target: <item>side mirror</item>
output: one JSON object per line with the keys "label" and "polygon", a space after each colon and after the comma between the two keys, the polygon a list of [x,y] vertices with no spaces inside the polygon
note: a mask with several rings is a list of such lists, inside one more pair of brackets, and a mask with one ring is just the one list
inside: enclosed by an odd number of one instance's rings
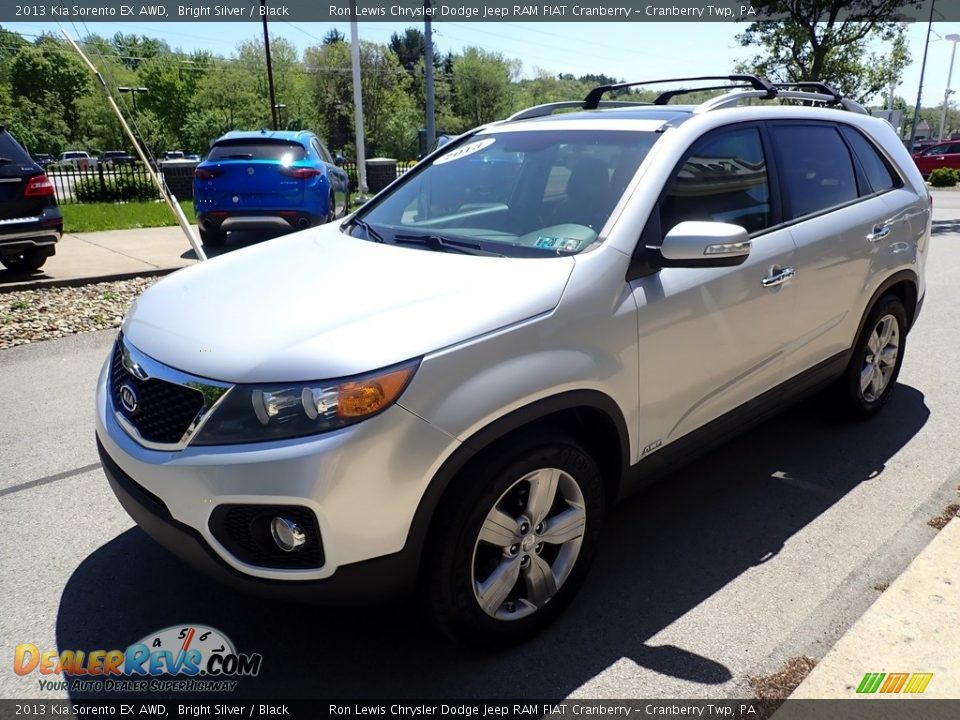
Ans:
{"label": "side mirror", "polygon": [[345,162],[345,158],[341,155],[339,154],[335,156],[335,165],[339,167],[342,167]]}
{"label": "side mirror", "polygon": [[744,262],[749,255],[751,244],[747,230],[740,226],[722,222],[686,221],[678,224],[668,232],[658,250],[660,257],[655,263],[661,267],[721,267],[738,265]]}

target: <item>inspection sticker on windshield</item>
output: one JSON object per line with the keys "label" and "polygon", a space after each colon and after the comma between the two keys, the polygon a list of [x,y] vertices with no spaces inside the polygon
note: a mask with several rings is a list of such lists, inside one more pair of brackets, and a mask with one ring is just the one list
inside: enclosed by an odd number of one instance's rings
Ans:
{"label": "inspection sticker on windshield", "polygon": [[475,153],[493,144],[497,140],[494,138],[487,138],[485,139],[470,143],[445,154],[434,161],[433,165],[441,164],[453,161]]}

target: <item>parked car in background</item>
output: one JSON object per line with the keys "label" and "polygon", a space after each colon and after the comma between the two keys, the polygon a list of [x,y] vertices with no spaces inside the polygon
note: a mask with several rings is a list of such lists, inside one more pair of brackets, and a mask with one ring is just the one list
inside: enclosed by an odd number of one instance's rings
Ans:
{"label": "parked car in background", "polygon": [[26,272],[39,269],[55,251],[55,246],[62,236],[63,221],[55,198],[53,185],[41,167],[4,127],[0,126],[0,263],[9,270]]}
{"label": "parked car in background", "polygon": [[933,170],[944,168],[960,169],[960,140],[939,143],[913,154],[913,158],[923,177],[927,177]]}
{"label": "parked car in background", "polygon": [[61,154],[59,161],[60,163],[72,165],[76,169],[84,170],[88,169],[94,165],[92,158],[86,151],[67,151]]}
{"label": "parked car in background", "polygon": [[161,161],[184,160],[184,155],[183,151],[165,151],[161,156]]}
{"label": "parked car in background", "polygon": [[106,166],[130,165],[136,163],[136,158],[125,151],[113,150],[101,152],[99,157],[99,161]]}
{"label": "parked car in background", "polygon": [[31,159],[44,169],[49,165],[55,163],[56,161],[51,155],[43,153],[37,153],[31,155]]}
{"label": "parked car in background", "polygon": [[194,175],[194,201],[201,238],[205,245],[218,248],[225,243],[227,231],[243,229],[296,230],[327,222],[346,214],[349,202],[349,178],[317,136],[307,131],[263,131],[249,132],[235,131],[226,134],[214,142],[204,161],[197,166]]}

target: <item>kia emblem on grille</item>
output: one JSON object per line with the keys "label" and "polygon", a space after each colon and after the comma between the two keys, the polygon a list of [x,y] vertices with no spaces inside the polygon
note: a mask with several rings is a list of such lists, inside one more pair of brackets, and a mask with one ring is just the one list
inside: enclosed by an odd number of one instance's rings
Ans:
{"label": "kia emblem on grille", "polygon": [[119,392],[120,400],[122,405],[128,412],[132,413],[137,409],[138,403],[138,399],[134,390],[130,384],[125,384],[120,387]]}

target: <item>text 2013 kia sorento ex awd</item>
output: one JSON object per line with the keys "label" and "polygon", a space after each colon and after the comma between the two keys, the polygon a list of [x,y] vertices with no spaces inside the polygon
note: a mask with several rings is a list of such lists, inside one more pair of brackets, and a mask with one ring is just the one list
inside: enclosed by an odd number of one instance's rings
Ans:
{"label": "text 2013 kia sorento ex awd", "polygon": [[[895,385],[907,338],[924,296],[924,266],[930,231],[930,198],[918,171],[890,126],[820,88],[789,90],[747,75],[747,86],[695,107],[660,104],[610,108],[591,93],[580,112],[557,113],[543,106],[466,134],[438,150],[340,225],[311,229],[177,272],[145,292],[129,311],[97,387],[97,436],[104,469],[120,502],[145,530],[168,548],[226,584],[292,599],[367,600],[418,586],[447,631],[468,642],[498,647],[530,636],[562,611],[583,581],[596,549],[605,509],[651,474],[776,410],[800,395],[826,386],[856,416],[878,412]],[[741,104],[742,97],[812,100],[813,104]]]}

